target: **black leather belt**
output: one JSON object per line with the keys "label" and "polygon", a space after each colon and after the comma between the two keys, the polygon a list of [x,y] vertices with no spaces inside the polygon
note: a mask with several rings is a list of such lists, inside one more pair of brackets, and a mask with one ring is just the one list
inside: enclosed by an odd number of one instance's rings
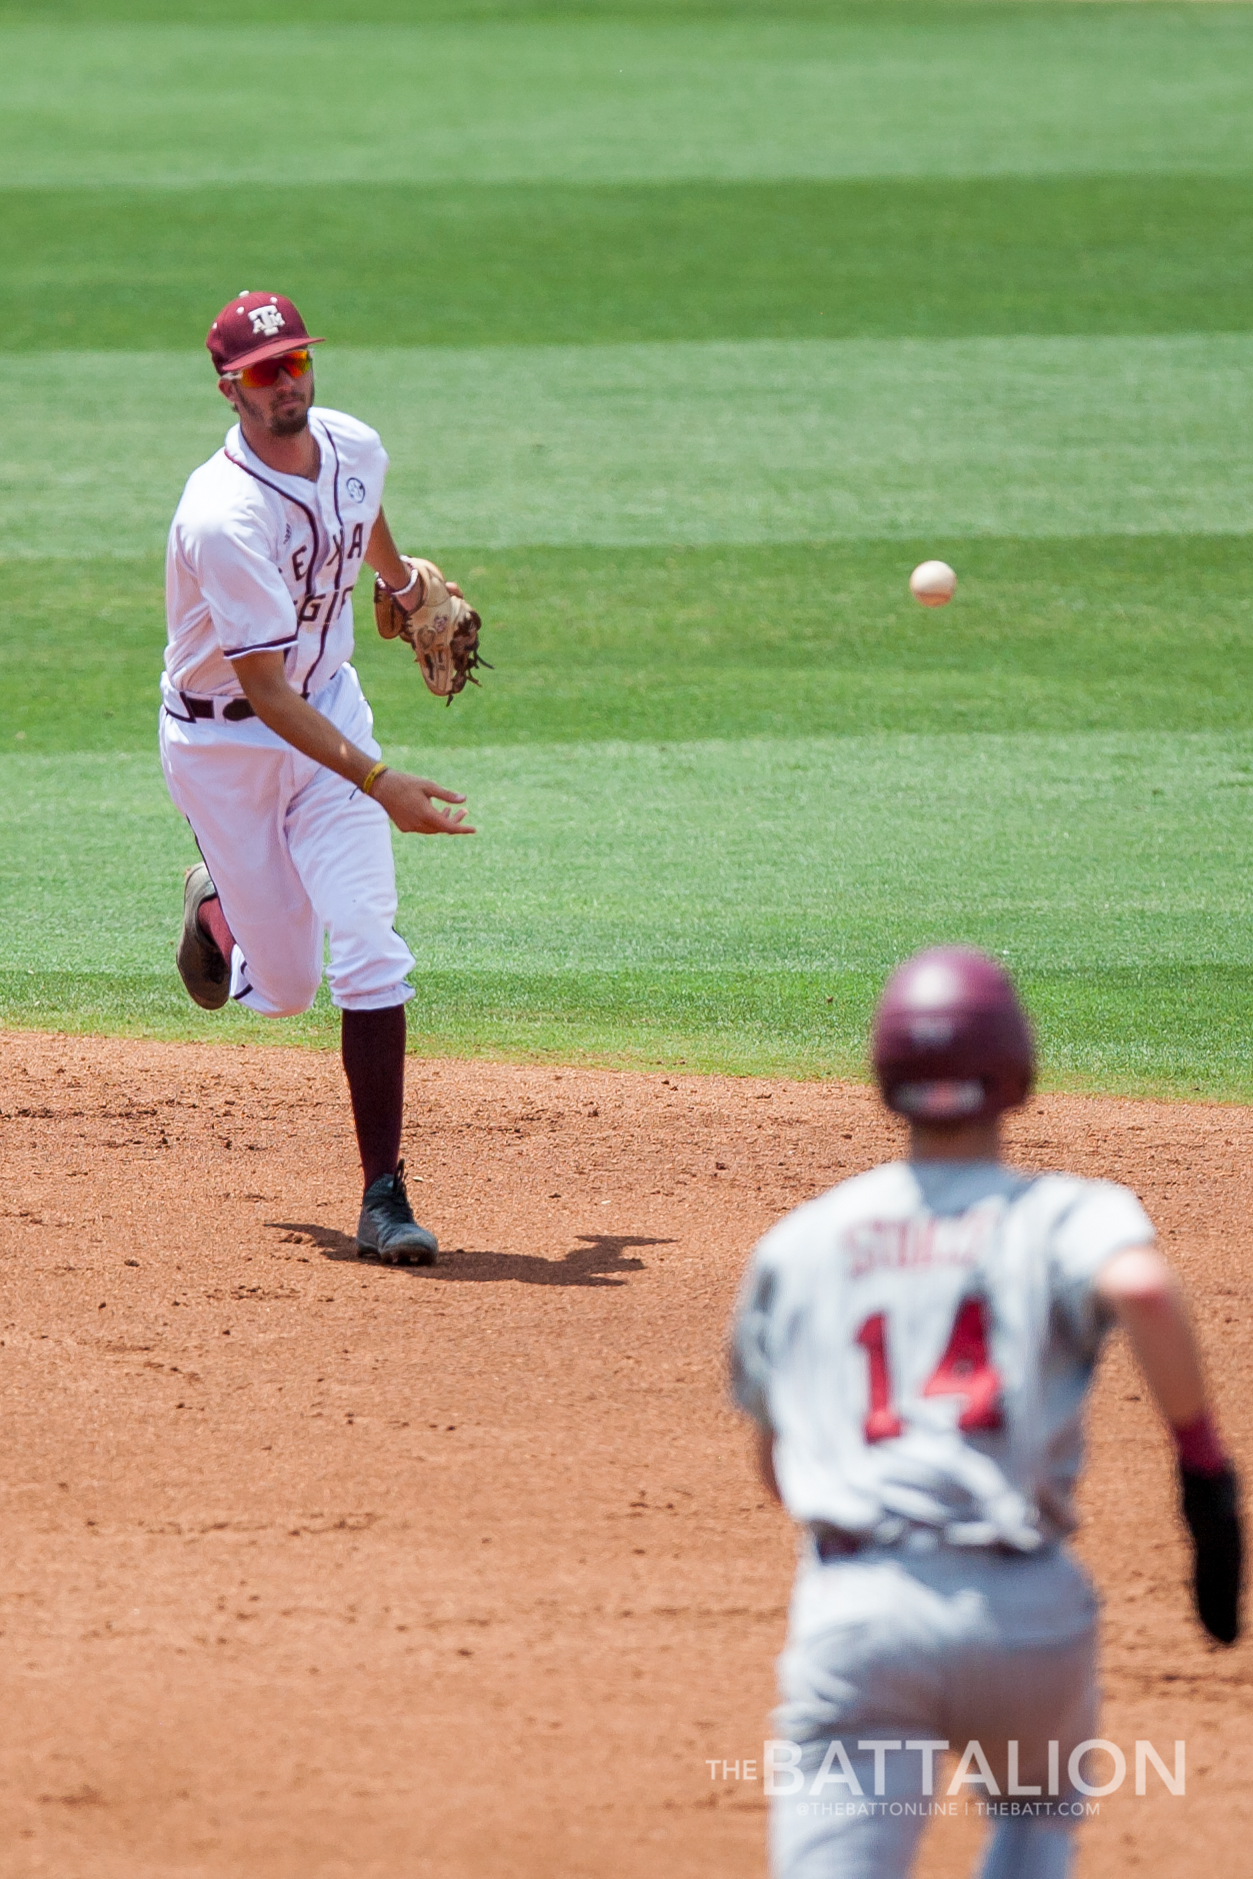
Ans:
{"label": "black leather belt", "polygon": [[[212,699],[195,697],[180,691],[179,696],[190,717],[197,719],[213,719],[215,715],[215,705]],[[221,713],[223,719],[234,721],[249,719],[256,715],[254,709],[246,698],[234,698],[223,706]]]}
{"label": "black leather belt", "polygon": [[872,1543],[869,1536],[857,1535],[822,1522],[814,1522],[811,1528],[815,1548],[819,1557],[824,1563],[832,1558],[853,1556]]}

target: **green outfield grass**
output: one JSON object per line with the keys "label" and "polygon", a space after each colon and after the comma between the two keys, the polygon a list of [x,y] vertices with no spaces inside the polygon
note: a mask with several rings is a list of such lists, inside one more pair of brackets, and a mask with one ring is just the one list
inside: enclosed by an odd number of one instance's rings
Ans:
{"label": "green outfield grass", "polygon": [[[936,542],[961,536],[1244,532],[1253,513],[1253,335],[714,342],[547,348],[324,349],[318,364],[319,397],[379,425],[389,442],[388,514],[409,541],[512,545],[790,542],[892,537]],[[221,443],[229,413],[196,355],[63,352],[0,356],[0,396],[9,428],[0,476],[10,553],[69,557],[159,550],[186,473]]]}
{"label": "green outfield grass", "polygon": [[[451,951],[472,970],[875,971],[946,923],[1035,970],[1166,968],[1175,963],[1253,965],[1248,867],[1253,734],[1129,733],[753,738],[663,745],[647,742],[445,749],[439,768],[473,799],[478,837],[457,842],[397,841],[407,930],[435,962]],[[114,754],[3,759],[4,899],[8,908],[6,956],[16,967],[73,971],[85,932],[98,932],[121,970],[163,966],[180,861],[194,851],[148,757]],[[131,892],[97,907],[101,874],[125,877]],[[396,761],[419,763],[424,753],[397,747]]]}
{"label": "green outfield grass", "polygon": [[[439,773],[470,793],[480,832],[471,843],[398,842],[402,926],[420,960],[415,1030],[431,1047],[736,1069],[849,1070],[859,1066],[868,1004],[891,961],[940,932],[958,932],[1004,956],[1034,990],[1052,1073],[1066,1082],[1252,1094],[1253,887],[1246,862],[1253,825],[1253,734],[1245,733],[738,739],[713,743],[520,745],[443,751]],[[7,970],[1,987],[11,1021],[189,1034],[331,1041],[335,1016],[325,1009],[288,1025],[190,1012],[169,967],[180,869],[195,853],[149,759],[114,755],[2,760],[0,785]],[[81,973],[85,942],[110,971]]]}
{"label": "green outfield grass", "polygon": [[1175,169],[1241,172],[1253,165],[1253,74],[1245,9],[1231,6],[901,6],[883,5],[674,15],[664,8],[559,15],[503,8],[495,19],[337,22],[293,40],[290,24],[250,17],[234,24],[228,56],[217,23],[181,24],[175,5],[160,23],[7,23],[0,69],[0,169],[11,186],[281,184],[473,181],[618,182],[702,177],[724,181],[828,177],[1018,175]]}
{"label": "green outfield grass", "polygon": [[[467,790],[481,833],[470,843],[397,842],[402,928],[417,954],[414,1046],[433,1051],[816,1075],[860,1071],[872,998],[893,960],[927,940],[969,938],[1005,956],[1026,987],[1055,1084],[1253,1098],[1253,583],[1253,8],[1231,6],[688,4],[374,2],[345,22],[332,8],[67,3],[26,10],[0,1],[0,506],[0,1016],[9,1024],[331,1044],[330,1008],[278,1025],[190,1008],[169,965],[189,835],[165,798],[154,751],[163,535],[184,476],[220,442],[226,420],[200,342],[223,296],[245,283],[293,290],[320,333],[319,395],[380,425],[393,460],[387,506],[402,535],[459,573],[486,616],[487,684],[443,711],[363,617],[359,662],[387,754]],[[907,599],[908,567],[932,553],[959,567],[958,601],[934,614]],[[413,98],[438,70],[438,109],[415,116]]]}
{"label": "green outfield grass", "polygon": [[1245,329],[1253,269],[1253,208],[1245,176],[1126,175],[620,185],[323,185],[293,218],[290,188],[0,189],[0,324],[6,351],[77,347],[191,351],[228,281],[281,278],[297,301],[318,307],[319,331],[360,346],[526,344],[637,340],[1221,332]]}
{"label": "green outfield grass", "polygon": [[[962,572],[960,600],[943,613],[918,608],[905,590],[908,571],[930,545],[919,541],[721,548],[595,549],[531,548],[502,552],[433,543],[443,563],[465,579],[488,620],[483,647],[495,670],[447,709],[429,699],[404,648],[377,639],[367,596],[358,594],[359,664],[383,742],[429,752],[494,745],[621,739],[680,742],[721,737],[964,731],[1243,730],[1253,681],[1253,589],[1248,538],[1164,536],[943,542]],[[27,560],[0,563],[0,753],[153,752],[156,678],[165,641],[161,560],[151,557],[72,564]]]}

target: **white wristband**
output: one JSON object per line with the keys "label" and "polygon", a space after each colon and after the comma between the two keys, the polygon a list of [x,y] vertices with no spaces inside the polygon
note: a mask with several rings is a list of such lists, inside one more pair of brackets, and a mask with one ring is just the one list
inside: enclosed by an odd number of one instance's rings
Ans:
{"label": "white wristband", "polygon": [[392,598],[399,600],[412,591],[416,584],[425,579],[420,568],[414,568],[409,580],[403,588],[390,590]]}

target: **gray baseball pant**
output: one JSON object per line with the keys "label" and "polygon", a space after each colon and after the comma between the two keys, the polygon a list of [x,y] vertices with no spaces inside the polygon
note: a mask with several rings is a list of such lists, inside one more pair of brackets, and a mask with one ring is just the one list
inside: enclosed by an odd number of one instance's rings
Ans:
{"label": "gray baseball pant", "polygon": [[[1096,1733],[1096,1599],[1086,1575],[1062,1546],[1027,1556],[941,1545],[917,1552],[907,1544],[824,1561],[811,1554],[800,1567],[793,1595],[787,1645],[778,1665],[781,1696],[771,1774],[771,1860],[774,1879],[906,1879],[930,1811],[950,1802],[938,1762],[947,1746],[965,1760],[969,1777],[953,1798],[1019,1810],[993,1825],[981,1879],[1066,1879],[1071,1861],[1073,1797],[1067,1772],[1071,1751]],[[977,1742],[986,1767],[967,1748]]]}

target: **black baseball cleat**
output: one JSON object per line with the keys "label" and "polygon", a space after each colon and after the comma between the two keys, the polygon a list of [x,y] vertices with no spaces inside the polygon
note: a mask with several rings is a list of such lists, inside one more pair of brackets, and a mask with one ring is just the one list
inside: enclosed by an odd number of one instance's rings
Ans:
{"label": "black baseball cleat", "polygon": [[216,897],[216,890],[206,866],[201,862],[187,871],[185,879],[183,929],[176,957],[178,970],[189,995],[197,1005],[207,1010],[215,1010],[224,1006],[228,1000],[230,987],[230,964],[214,941],[205,933],[198,920],[199,909],[205,901]]}
{"label": "black baseball cleat", "polygon": [[429,1266],[436,1264],[438,1245],[435,1236],[416,1222],[407,1197],[402,1160],[394,1174],[384,1174],[370,1184],[364,1197],[356,1234],[359,1257],[374,1255],[384,1264]]}

